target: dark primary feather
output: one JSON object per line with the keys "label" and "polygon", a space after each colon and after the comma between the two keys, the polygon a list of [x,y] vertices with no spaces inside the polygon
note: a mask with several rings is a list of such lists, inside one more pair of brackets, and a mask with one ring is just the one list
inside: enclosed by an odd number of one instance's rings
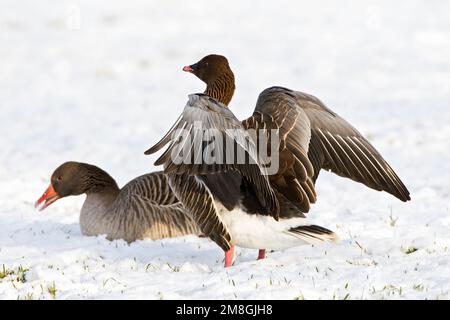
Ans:
{"label": "dark primary feather", "polygon": [[[263,91],[258,98],[254,113],[251,117],[243,121],[244,127],[256,129],[279,129],[280,147],[280,167],[277,173],[269,177],[272,186],[281,194],[303,212],[308,212],[311,204],[316,201],[315,183],[321,168],[329,170],[343,177],[349,178],[376,190],[388,192],[403,201],[410,200],[409,192],[399,178],[388,164],[370,143],[354,128],[347,122],[329,109],[316,97],[303,93],[280,87],[272,87]],[[284,216],[282,211],[279,216]]]}
{"label": "dark primary feather", "polygon": [[364,184],[369,187],[379,191],[385,191],[404,201],[410,200],[409,192],[400,179],[389,165],[373,146],[352,126],[346,121],[335,113],[330,110],[318,99],[310,95],[299,92],[295,92],[296,102],[303,108],[311,123],[311,140],[308,155],[315,168],[315,174],[314,181],[317,177],[320,168],[332,171],[340,176],[345,177]]}

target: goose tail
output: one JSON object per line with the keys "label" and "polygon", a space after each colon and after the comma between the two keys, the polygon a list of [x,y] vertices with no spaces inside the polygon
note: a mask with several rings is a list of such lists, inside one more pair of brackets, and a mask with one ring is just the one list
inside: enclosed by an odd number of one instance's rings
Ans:
{"label": "goose tail", "polygon": [[288,231],[291,234],[299,238],[308,243],[313,244],[319,244],[325,242],[338,242],[339,238],[338,238],[337,234],[330,230],[320,226],[316,225],[302,225],[290,228]]}

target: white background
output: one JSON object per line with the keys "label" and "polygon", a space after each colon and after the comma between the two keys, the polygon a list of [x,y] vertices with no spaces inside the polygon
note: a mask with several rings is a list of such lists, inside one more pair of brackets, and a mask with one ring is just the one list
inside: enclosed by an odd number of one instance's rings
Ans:
{"label": "white background", "polygon": [[[179,298],[344,299],[449,298],[450,282],[449,230],[450,130],[450,2],[444,1],[374,1],[291,1],[118,1],[25,1],[1,0],[0,25],[0,266],[14,271],[20,266],[28,269],[25,282],[17,282],[13,275],[0,280],[0,298],[39,299],[52,297],[48,288],[56,288],[55,298],[121,298],[164,299]],[[139,241],[129,246],[122,241],[109,242],[102,237],[85,237],[80,234],[78,219],[84,196],[63,199],[42,213],[34,211],[33,204],[46,188],[52,171],[64,161],[71,160],[93,163],[108,171],[122,185],[134,177],[158,169],[151,165],[157,156],[146,157],[142,153],[162,136],[180,113],[190,93],[204,91],[204,84],[180,69],[210,53],[219,53],[228,57],[237,81],[237,89],[230,107],[240,119],[250,115],[260,91],[272,85],[279,85],[314,94],[356,127],[373,143],[402,179],[411,192],[412,201],[405,204],[391,196],[324,172],[317,182],[318,200],[309,215],[322,225],[338,232],[342,242],[318,247],[306,246],[268,254],[267,260],[255,262],[256,250],[238,249],[236,265],[228,270],[222,267],[222,251],[209,240],[190,237],[157,241]],[[409,248],[419,249],[406,255]]]}

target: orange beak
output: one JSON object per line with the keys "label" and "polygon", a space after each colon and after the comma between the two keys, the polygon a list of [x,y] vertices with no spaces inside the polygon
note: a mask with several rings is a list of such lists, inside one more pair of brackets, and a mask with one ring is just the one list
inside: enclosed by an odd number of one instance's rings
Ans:
{"label": "orange beak", "polygon": [[54,189],[51,183],[50,185],[40,198],[36,201],[35,206],[35,208],[37,208],[44,202],[43,206],[38,211],[42,211],[54,202],[61,198],[58,194]]}

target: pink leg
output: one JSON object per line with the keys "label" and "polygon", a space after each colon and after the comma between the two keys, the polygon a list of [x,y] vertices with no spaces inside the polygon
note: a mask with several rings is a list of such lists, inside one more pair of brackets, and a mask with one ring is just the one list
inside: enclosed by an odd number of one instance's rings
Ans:
{"label": "pink leg", "polygon": [[228,267],[232,266],[234,255],[234,246],[230,246],[232,247],[227,251],[225,253],[225,268]]}
{"label": "pink leg", "polygon": [[265,249],[259,249],[258,257],[257,260],[260,260],[265,258]]}

